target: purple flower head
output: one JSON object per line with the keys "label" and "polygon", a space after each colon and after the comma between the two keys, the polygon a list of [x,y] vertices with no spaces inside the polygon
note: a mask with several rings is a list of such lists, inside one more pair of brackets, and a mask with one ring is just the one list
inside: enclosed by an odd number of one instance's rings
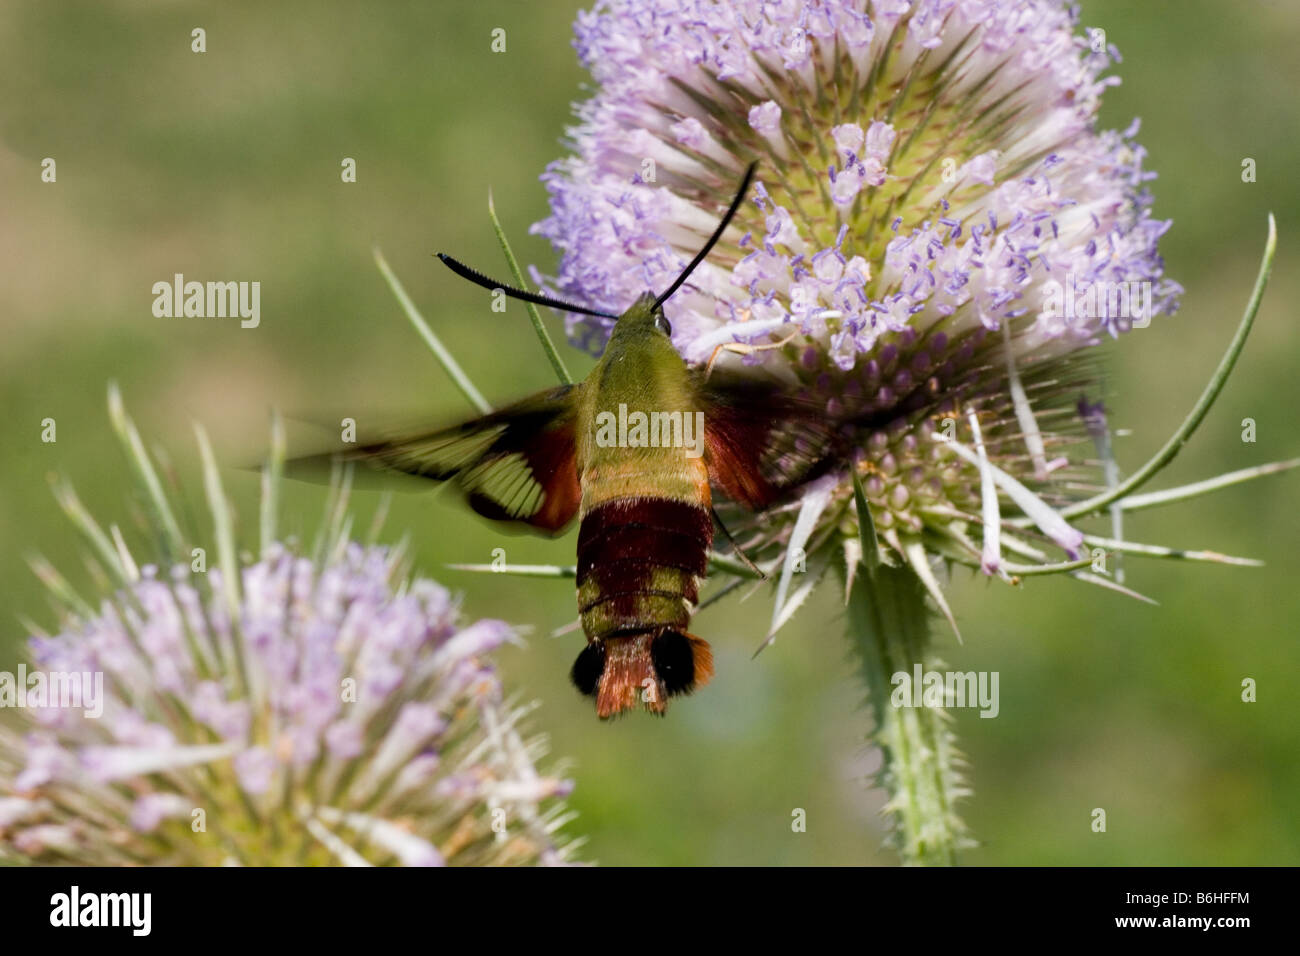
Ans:
{"label": "purple flower head", "polygon": [[[788,0],[602,0],[576,21],[576,47],[597,88],[577,109],[573,155],[550,165],[543,178],[551,197],[551,216],[534,226],[562,255],[549,289],[564,298],[618,313],[645,291],[666,288],[709,236],[749,161],[759,160],[757,182],[731,229],[666,306],[675,344],[688,363],[704,363],[740,345],[753,372],[793,380],[832,414],[858,423],[859,469],[881,492],[868,498],[885,542],[902,555],[929,530],[940,530],[969,552],[965,528],[996,515],[988,496],[1031,520],[1046,541],[1076,555],[1080,537],[1043,502],[1067,500],[1090,480],[1088,465],[1061,452],[1085,430],[1077,418],[1063,416],[1084,383],[1074,379],[1072,355],[1174,312],[1180,288],[1165,277],[1157,245],[1170,223],[1154,219],[1136,124],[1123,132],[1098,130],[1096,116],[1113,54],[1094,51],[1063,0]],[[569,316],[571,338],[594,351],[602,348],[611,320]],[[852,495],[847,479],[834,495],[842,503]]]}
{"label": "purple flower head", "polygon": [[[181,564],[166,573],[123,556],[108,572],[121,583],[97,611],[86,605],[68,609],[57,636],[32,639],[30,666],[51,686],[84,685],[90,695],[30,694],[14,712],[23,726],[0,726],[0,856],[79,864],[398,864],[556,862],[566,855],[552,823],[571,784],[537,770],[538,742],[525,739],[517,725],[526,710],[507,702],[490,657],[517,632],[499,620],[466,621],[446,589],[430,580],[406,578],[397,552],[326,535],[317,560],[272,539],[254,561],[226,548],[218,531],[216,568]],[[230,516],[214,507],[219,527]],[[191,554],[189,541],[171,552]],[[438,789],[454,775],[457,787]]]}

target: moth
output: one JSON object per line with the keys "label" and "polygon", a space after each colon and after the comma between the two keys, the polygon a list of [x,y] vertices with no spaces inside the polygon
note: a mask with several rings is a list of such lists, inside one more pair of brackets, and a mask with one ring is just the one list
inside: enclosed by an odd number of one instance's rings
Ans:
{"label": "moth", "polygon": [[540,305],[616,320],[602,357],[583,382],[550,389],[454,428],[370,443],[343,455],[382,468],[460,485],[474,511],[486,517],[557,535],[577,517],[577,600],[586,642],[570,672],[578,691],[593,697],[602,720],[642,705],[652,713],[664,714],[669,699],[705,685],[714,671],[709,644],[688,630],[707,568],[714,535],[716,491],[751,510],[764,509],[824,468],[838,433],[823,411],[778,383],[688,366],[673,346],[663,303],[681,287],[728,228],[755,173],[751,164],[729,208],[706,244],[664,293],[645,292],[621,314],[599,311],[500,284],[443,253],[438,257],[456,273],[485,288]]}

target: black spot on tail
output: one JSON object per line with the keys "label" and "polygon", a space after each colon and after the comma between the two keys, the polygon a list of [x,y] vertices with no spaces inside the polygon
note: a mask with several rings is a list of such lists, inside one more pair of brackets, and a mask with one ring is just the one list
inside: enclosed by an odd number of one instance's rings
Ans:
{"label": "black spot on tail", "polygon": [[572,682],[583,695],[594,696],[600,679],[604,671],[606,662],[606,649],[603,641],[595,644],[589,643],[580,653],[576,659],[570,674]]}
{"label": "black spot on tail", "polygon": [[666,630],[654,638],[651,648],[651,655],[654,668],[668,695],[688,693],[693,689],[695,682],[695,665],[692,645],[688,637],[676,631]]}

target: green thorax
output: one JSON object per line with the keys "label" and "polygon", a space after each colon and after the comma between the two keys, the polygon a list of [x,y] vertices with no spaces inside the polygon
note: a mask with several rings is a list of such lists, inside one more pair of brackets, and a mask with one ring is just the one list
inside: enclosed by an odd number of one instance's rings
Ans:
{"label": "green thorax", "polygon": [[[692,496],[701,435],[697,435],[700,406],[696,400],[687,367],[662,325],[662,312],[654,306],[654,297],[647,293],[619,317],[603,356],[582,385],[576,424],[577,455],[584,478],[584,499],[590,499],[587,486],[592,475],[631,477],[631,471],[642,473],[631,484],[620,479],[624,492],[680,498]],[[642,442],[635,428],[639,415],[663,428],[666,416],[680,416],[679,420],[691,419],[685,426],[685,445]],[[611,443],[610,425],[627,425]],[[614,489],[606,488],[597,497],[606,498]]]}

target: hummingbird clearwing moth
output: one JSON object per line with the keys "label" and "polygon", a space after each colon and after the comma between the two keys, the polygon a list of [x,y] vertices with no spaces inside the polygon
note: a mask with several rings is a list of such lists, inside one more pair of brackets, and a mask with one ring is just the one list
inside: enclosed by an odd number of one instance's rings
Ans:
{"label": "hummingbird clearwing moth", "polygon": [[713,541],[713,488],[750,510],[762,509],[828,467],[838,443],[838,424],[828,418],[824,406],[802,400],[779,384],[688,366],[673,346],[663,306],[724,233],[743,200],[756,168],[751,164],[732,203],[708,242],[663,294],[646,293],[618,316],[505,286],[442,254],[438,257],[462,277],[516,299],[617,320],[601,359],[583,382],[551,389],[451,429],[374,442],[342,453],[343,457],[412,475],[455,482],[478,514],[556,535],[578,516],[577,597],[587,644],[573,666],[570,677],[581,693],[595,697],[598,716],[608,718],[639,705],[662,715],[670,698],[706,684],[714,671],[708,643],[688,631]]}

